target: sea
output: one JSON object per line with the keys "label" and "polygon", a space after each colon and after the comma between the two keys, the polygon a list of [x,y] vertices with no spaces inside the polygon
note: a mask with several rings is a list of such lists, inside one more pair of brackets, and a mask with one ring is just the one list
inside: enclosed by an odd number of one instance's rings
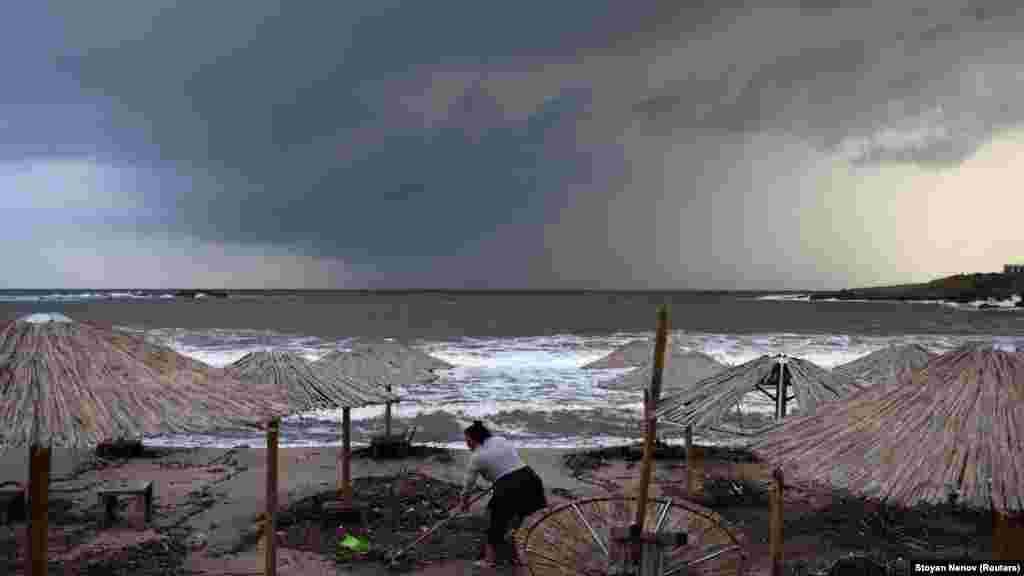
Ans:
{"label": "sea", "polygon": [[[442,291],[363,292],[233,292],[224,297],[145,290],[14,291],[0,291],[0,319],[42,311],[63,313],[75,319],[107,321],[120,329],[163,342],[179,352],[215,367],[226,366],[252,351],[272,349],[294,351],[314,361],[333,350],[346,350],[359,338],[393,339],[453,364],[434,381],[400,386],[403,401],[393,407],[393,425],[400,430],[416,424],[416,441],[439,446],[462,447],[461,429],[477,418],[522,447],[579,448],[634,443],[640,440],[641,390],[612,390],[603,385],[631,369],[587,369],[583,366],[634,340],[653,338],[656,306],[667,302],[672,316],[671,345],[682,350],[703,352],[730,366],[765,355],[781,353],[802,358],[829,369],[891,345],[915,343],[941,354],[967,342],[988,341],[1004,349],[1024,351],[1024,309],[1011,302],[986,306],[937,303],[820,302],[799,293],[657,292],[464,292]],[[341,410],[324,410],[291,416],[282,422],[282,446],[339,445]],[[244,431],[201,435],[169,435],[146,438],[150,445],[219,447],[262,446],[262,436]],[[355,445],[363,444],[383,427],[382,406],[352,410]],[[765,402],[749,396],[740,409],[755,411],[771,410]],[[663,438],[679,442],[682,431],[663,425]]]}

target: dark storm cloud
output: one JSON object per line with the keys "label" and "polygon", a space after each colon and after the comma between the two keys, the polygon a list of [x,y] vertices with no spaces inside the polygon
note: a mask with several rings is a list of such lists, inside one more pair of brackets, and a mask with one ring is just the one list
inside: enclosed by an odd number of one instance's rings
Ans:
{"label": "dark storm cloud", "polygon": [[[834,148],[851,138],[867,138],[895,123],[942,108],[950,118],[944,120],[957,133],[922,146],[900,148],[874,147],[855,160],[866,162],[958,163],[994,132],[1019,123],[1024,117],[1019,101],[1024,89],[1013,55],[1021,48],[1018,33],[1024,26],[1021,10],[1013,2],[990,2],[957,7],[950,3],[895,3],[871,7],[849,4],[828,9],[822,6],[804,7],[786,23],[765,22],[760,31],[752,24],[750,36],[727,31],[695,47],[695,51],[720,55],[721,65],[703,71],[703,62],[692,62],[632,106],[637,120],[718,133],[752,133],[776,131],[795,133],[824,148]],[[987,82],[987,90],[980,89],[975,80]]]}
{"label": "dark storm cloud", "polygon": [[[756,208],[772,213],[796,199],[764,184],[795,172],[792,163],[759,171],[736,165],[761,156],[745,141],[766,134],[785,134],[786,162],[800,161],[795,143],[860,164],[907,163],[949,165],[961,161],[996,133],[1022,121],[1018,35],[1024,24],[1015,2],[881,3],[804,2],[768,8],[759,3],[599,2],[452,2],[443,4],[376,0],[314,4],[274,1],[183,3],[156,1],[139,3],[57,3],[19,6],[0,26],[0,58],[14,82],[0,94],[0,114],[8,120],[0,144],[0,160],[86,158],[138,172],[140,202],[134,222],[119,217],[118,233],[184,235],[205,243],[285,247],[311,256],[342,259],[365,276],[400,284],[478,283],[595,284],[608,287],[688,281],[687,270],[702,270],[704,280],[737,287],[745,282],[815,281],[812,264],[795,251],[801,239],[782,233],[763,241],[772,228],[751,216],[724,239],[722,230]],[[753,270],[722,265],[721,260],[786,258],[792,268]],[[713,236],[718,239],[714,255],[687,252]]]}
{"label": "dark storm cloud", "polygon": [[558,183],[549,176],[562,168],[539,166],[536,157],[546,129],[560,116],[557,102],[516,124],[492,128],[502,120],[483,94],[465,94],[453,106],[451,120],[460,130],[410,125],[379,105],[383,78],[399,77],[413,65],[447,60],[472,62],[522,54],[564,54],[576,49],[563,43],[567,36],[586,46],[604,38],[592,25],[623,25],[589,4],[591,16],[577,12],[580,4],[493,5],[464,2],[440,12],[420,2],[397,7],[379,2],[332,4],[330,8],[292,3],[253,2],[164,6],[126,22],[111,17],[110,27],[131,31],[121,43],[103,39],[96,14],[64,14],[63,24],[73,27],[80,16],[93,26],[70,36],[82,42],[58,54],[59,70],[78,81],[86,96],[106,105],[116,140],[103,154],[192,177],[192,185],[151,191],[149,198],[190,234],[216,241],[269,241],[303,245],[316,252],[370,257],[443,255],[507,222],[519,222],[538,206],[535,197]]}

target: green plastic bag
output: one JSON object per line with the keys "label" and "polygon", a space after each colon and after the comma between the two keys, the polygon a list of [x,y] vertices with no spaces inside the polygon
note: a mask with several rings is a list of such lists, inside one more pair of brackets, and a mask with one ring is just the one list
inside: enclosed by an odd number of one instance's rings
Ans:
{"label": "green plastic bag", "polygon": [[368,540],[356,537],[349,534],[339,541],[339,547],[343,547],[358,553],[365,553],[369,551],[369,544]]}

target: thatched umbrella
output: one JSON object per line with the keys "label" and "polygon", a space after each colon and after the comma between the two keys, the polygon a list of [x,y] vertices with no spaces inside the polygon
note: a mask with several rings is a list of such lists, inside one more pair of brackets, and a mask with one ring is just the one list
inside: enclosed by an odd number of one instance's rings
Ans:
{"label": "thatched umbrella", "polygon": [[[355,347],[350,351],[336,351],[329,353],[317,361],[317,365],[327,371],[376,386],[390,394],[397,386],[433,380],[435,376],[430,372],[418,368],[412,363],[400,364],[389,359],[389,354],[379,355],[374,349],[365,347]],[[385,403],[385,436],[391,438],[391,402]]]}
{"label": "thatched umbrella", "polygon": [[661,392],[668,335],[668,307],[659,307],[653,366],[649,369],[650,379],[644,389],[644,455],[641,464],[638,495],[577,500],[561,506],[547,509],[516,535],[519,546],[527,555],[530,573],[536,576],[568,576],[580,574],[618,574],[667,575],[684,573],[728,575],[744,573],[744,557],[739,542],[712,512],[686,502],[650,498],[650,482],[654,472],[655,437],[657,426],[654,407]]}
{"label": "thatched umbrella", "polygon": [[642,366],[648,366],[654,350],[654,340],[638,339],[621,346],[602,358],[583,365],[582,369],[617,369]]}
{"label": "thatched umbrella", "polygon": [[[254,426],[269,421],[268,438],[276,438],[276,418],[288,412],[287,399],[272,387],[244,383],[159,345],[95,324],[75,322],[62,315],[36,314],[0,325],[0,449],[21,446],[30,446],[31,551],[29,571],[36,576],[46,574],[47,518],[49,452],[51,447],[90,448],[109,439],[137,439],[145,435],[165,433],[197,433]],[[268,566],[274,565],[273,546],[267,547]]]}
{"label": "thatched umbrella", "polygon": [[[814,414],[792,419],[763,438],[753,449],[754,453],[775,465],[787,479],[831,485],[846,492],[906,506],[955,500],[969,507],[993,510],[1000,525],[1024,521],[1024,359],[1020,355],[977,345],[968,345],[935,358],[918,373],[903,372],[894,385],[870,387],[840,402],[820,407]],[[1006,554],[1008,539],[996,544],[996,554]]]}
{"label": "thatched umbrella", "polygon": [[924,367],[935,355],[923,346],[916,344],[903,345],[887,347],[836,367],[832,370],[833,374],[850,379],[862,386],[869,386],[880,383],[894,382],[902,371],[908,370],[915,371]]}
{"label": "thatched umbrella", "polygon": [[436,370],[445,370],[453,368],[452,364],[421,351],[391,340],[370,340],[366,341],[356,341],[352,346],[352,351],[364,352],[395,364],[405,373],[413,373],[424,372],[431,375]]}
{"label": "thatched umbrella", "polygon": [[343,446],[341,455],[339,491],[345,496],[349,496],[351,488],[350,467],[350,446],[351,438],[350,409],[397,400],[397,396],[389,394],[379,387],[356,380],[335,371],[327,370],[294,353],[281,351],[251,352],[225,368],[228,373],[242,381],[271,384],[283,389],[286,393],[293,412],[304,412],[321,409],[343,408]]}
{"label": "thatched umbrella", "polygon": [[[699,352],[686,352],[679,350],[675,350],[666,356],[662,384],[662,392],[673,392],[689,388],[698,381],[722,372],[728,367],[710,356]],[[650,383],[652,375],[651,366],[648,364],[603,384],[602,387],[614,390],[642,390]]]}
{"label": "thatched umbrella", "polygon": [[782,355],[766,355],[700,380],[690,388],[668,394],[659,402],[657,413],[658,419],[685,427],[704,428],[733,433],[740,432],[721,427],[722,422],[731,409],[738,405],[747,393],[758,392],[776,403],[775,417],[777,421],[785,417],[788,403],[795,400],[803,413],[813,412],[821,403],[841,398],[859,389],[857,385],[806,360]]}

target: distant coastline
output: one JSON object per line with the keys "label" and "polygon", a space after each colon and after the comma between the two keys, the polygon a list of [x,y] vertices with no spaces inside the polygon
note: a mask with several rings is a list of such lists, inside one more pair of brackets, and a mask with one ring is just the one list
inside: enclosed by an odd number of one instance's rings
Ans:
{"label": "distant coastline", "polygon": [[837,291],[807,293],[803,295],[780,295],[763,298],[781,300],[887,302],[928,303],[972,306],[979,309],[1024,309],[1024,273],[975,273],[949,276],[924,283],[845,289]]}

